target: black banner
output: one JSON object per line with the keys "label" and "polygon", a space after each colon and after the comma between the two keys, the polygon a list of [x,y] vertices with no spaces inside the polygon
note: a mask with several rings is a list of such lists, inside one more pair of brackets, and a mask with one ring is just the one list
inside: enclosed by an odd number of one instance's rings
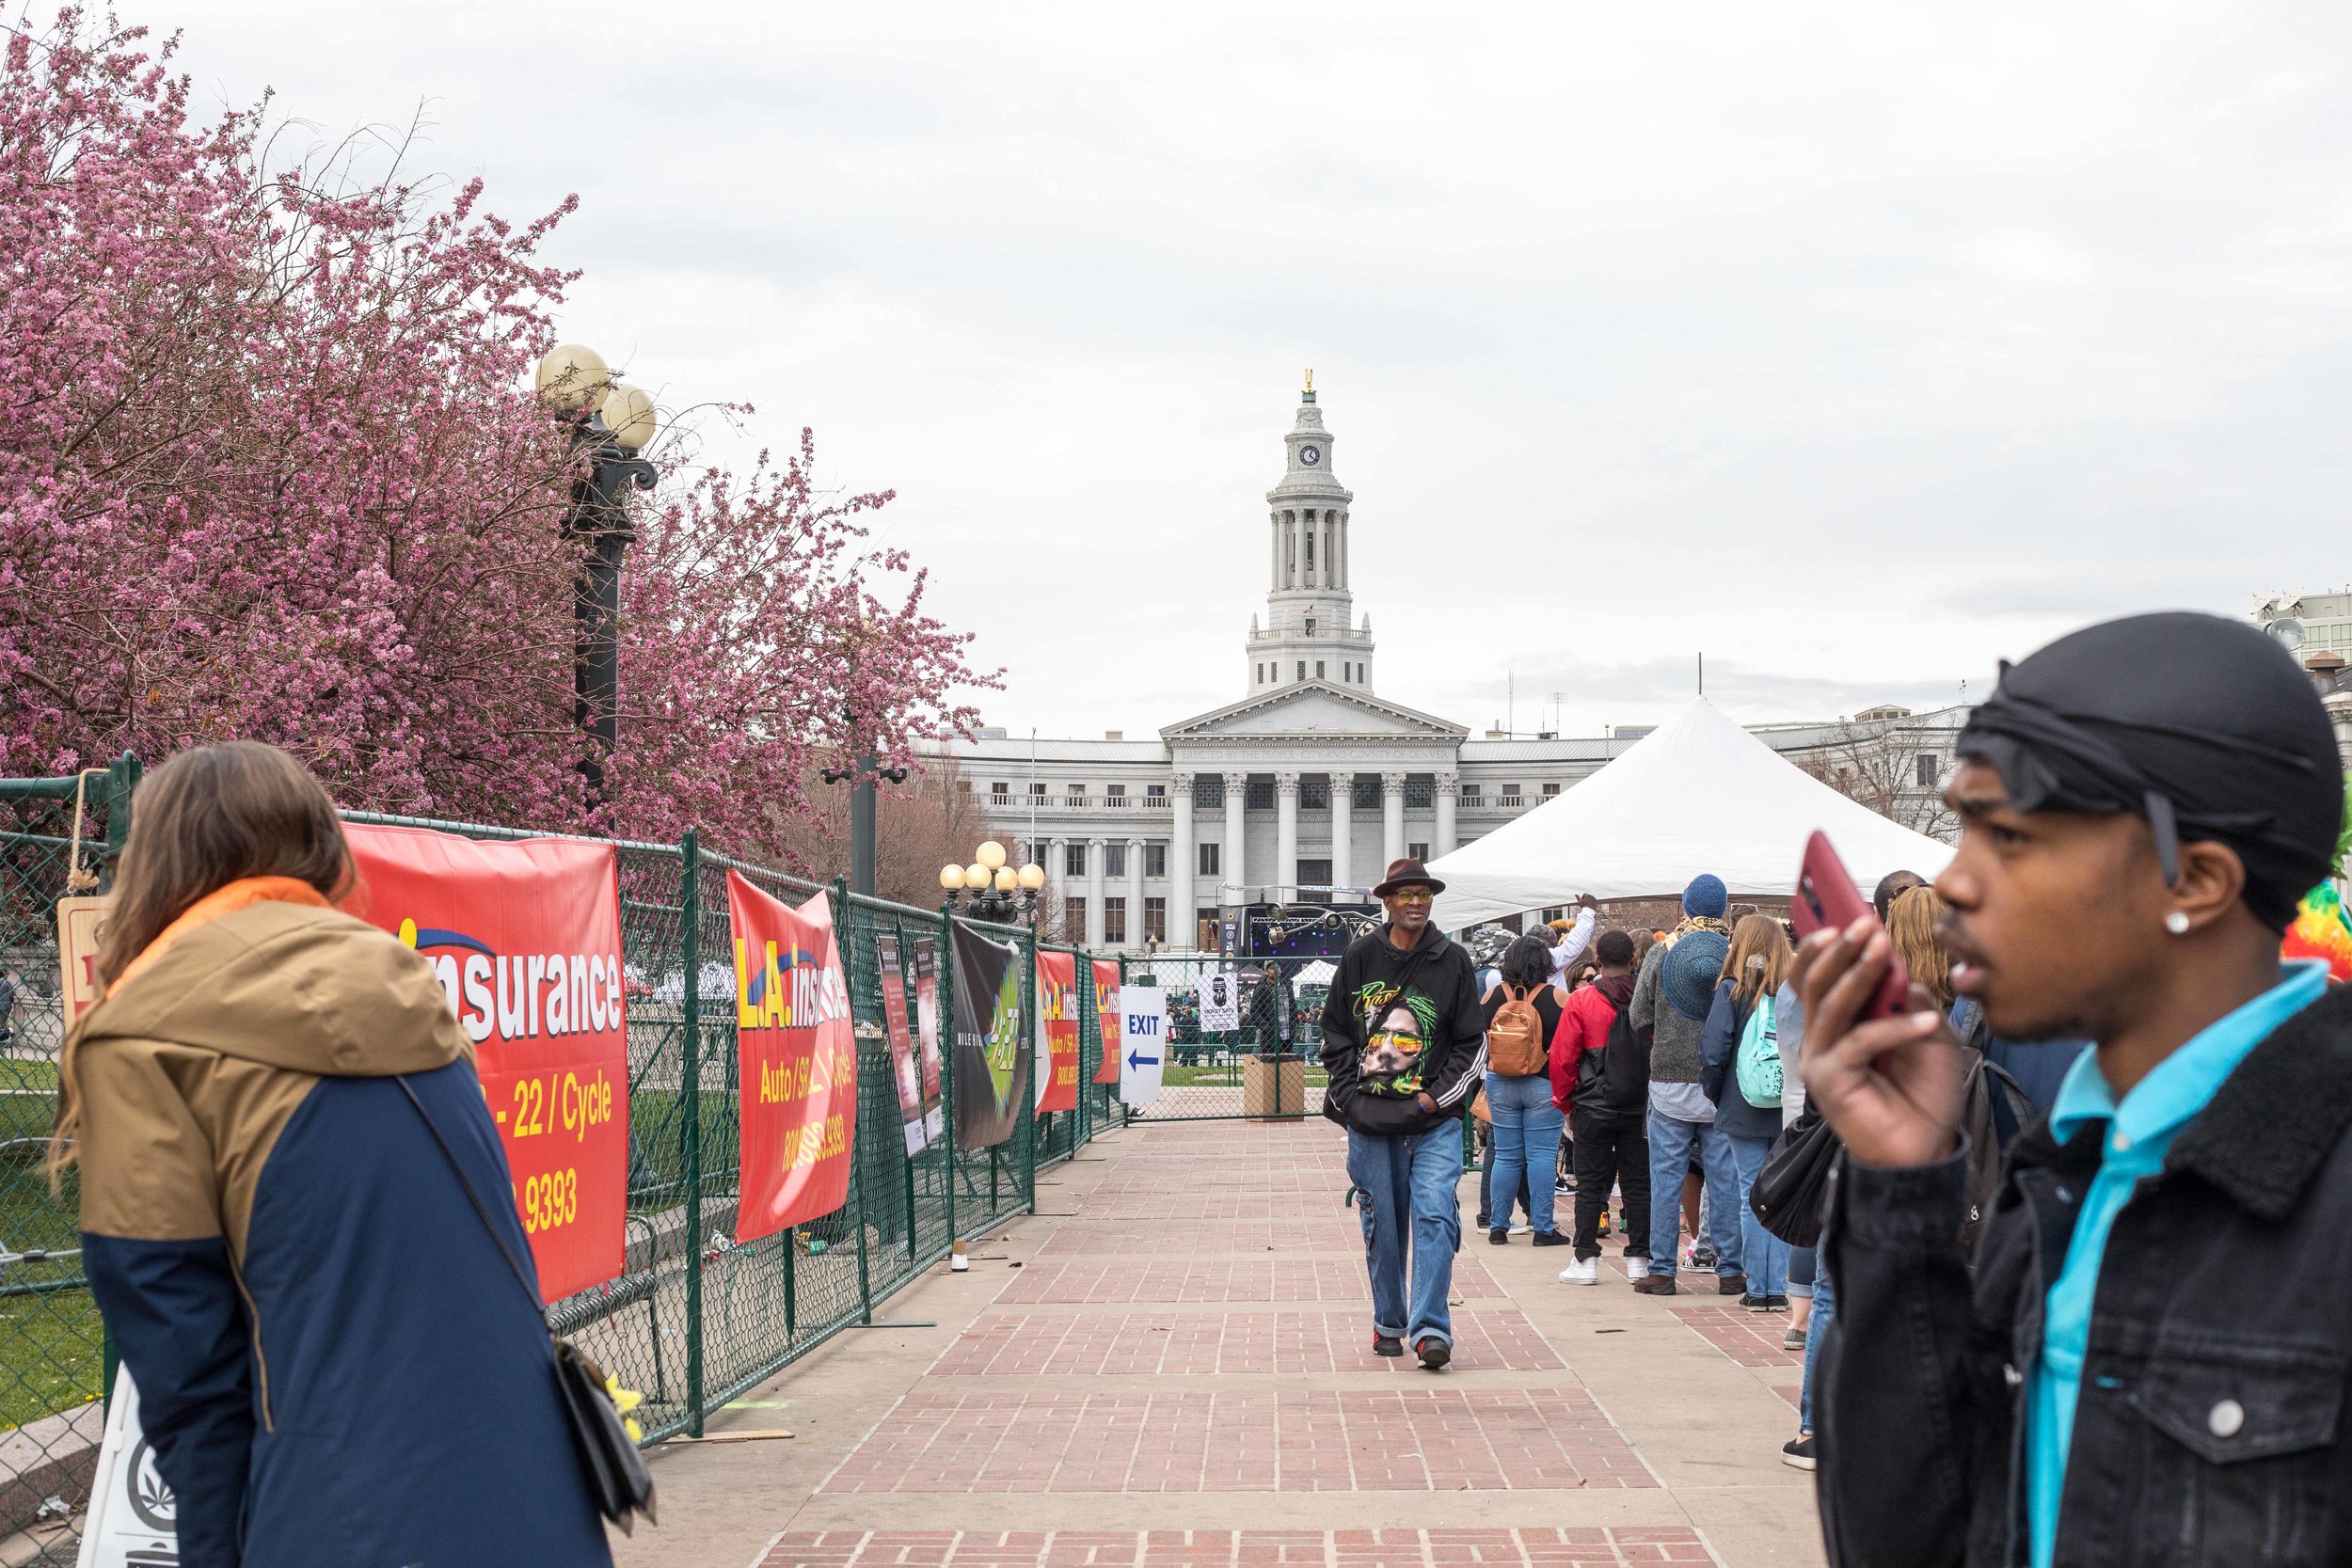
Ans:
{"label": "black banner", "polygon": [[959,925],[954,927],[954,1020],[956,1148],[964,1151],[1002,1145],[1013,1132],[1026,1100],[1030,1054],[1023,1027],[1023,952],[1017,944],[995,942]]}

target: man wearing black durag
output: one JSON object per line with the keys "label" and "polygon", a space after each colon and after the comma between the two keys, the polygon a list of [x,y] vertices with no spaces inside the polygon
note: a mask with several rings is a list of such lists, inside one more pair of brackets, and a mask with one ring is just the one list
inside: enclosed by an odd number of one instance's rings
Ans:
{"label": "man wearing black durag", "polygon": [[1799,957],[1804,1086],[1848,1150],[1830,1185],[1821,1256],[1839,1295],[1817,1385],[1818,1486],[1830,1559],[1843,1568],[2352,1563],[2352,988],[2327,993],[2324,965],[2280,963],[2280,937],[2299,896],[2328,875],[2344,802],[2338,750],[2312,684],[2288,655],[2248,624],[2166,613],[2116,621],[2070,635],[2010,669],[1964,730],[1948,798],[1964,825],[1957,855],[1939,878],[1955,990],[1978,1000],[1997,1035],[2090,1037],[2045,1119],[2012,1143],[1971,1273],[1957,1248],[1967,1174],[1961,1049],[1925,991],[1913,988],[1910,1011],[1869,1022],[1861,1015],[1888,965],[1887,942],[1867,924],[1809,938]]}

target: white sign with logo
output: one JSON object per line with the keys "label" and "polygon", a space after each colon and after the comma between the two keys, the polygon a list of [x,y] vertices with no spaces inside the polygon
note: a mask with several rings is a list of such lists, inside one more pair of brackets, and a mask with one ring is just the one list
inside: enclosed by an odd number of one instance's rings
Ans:
{"label": "white sign with logo", "polygon": [[1200,1028],[1204,1032],[1222,1032],[1237,1030],[1241,1026],[1237,977],[1225,968],[1208,968],[1200,972],[1195,984],[1200,1014]]}
{"label": "white sign with logo", "polygon": [[1131,983],[1121,987],[1120,1001],[1123,1021],[1120,1074],[1120,1097],[1124,1105],[1151,1104],[1161,1099],[1167,1037],[1165,993],[1156,988]]}
{"label": "white sign with logo", "polygon": [[136,1390],[127,1367],[119,1367],[114,1393],[92,1481],[90,1505],[85,1523],[76,1568],[175,1568],[181,1560],[177,1550],[174,1498],[156,1466],[152,1449],[139,1426]]}

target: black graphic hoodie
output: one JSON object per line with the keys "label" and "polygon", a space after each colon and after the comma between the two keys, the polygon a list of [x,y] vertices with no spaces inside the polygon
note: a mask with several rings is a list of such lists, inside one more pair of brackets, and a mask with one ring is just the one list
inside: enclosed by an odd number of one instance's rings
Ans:
{"label": "black graphic hoodie", "polygon": [[[1395,1136],[1419,1134],[1463,1115],[1484,1082],[1486,1060],[1483,1016],[1474,968],[1467,952],[1431,925],[1414,948],[1402,952],[1390,942],[1388,926],[1352,942],[1339,963],[1322,1017],[1322,1061],[1327,1073],[1323,1115],[1357,1132]],[[1435,1114],[1422,1110],[1416,1096],[1424,1091],[1437,1104]]]}

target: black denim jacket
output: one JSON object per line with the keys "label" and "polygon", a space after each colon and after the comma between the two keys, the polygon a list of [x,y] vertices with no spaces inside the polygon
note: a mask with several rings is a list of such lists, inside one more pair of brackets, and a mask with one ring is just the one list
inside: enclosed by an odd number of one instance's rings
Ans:
{"label": "black denim jacket", "polygon": [[[2286,1022],[2243,1061],[2117,1217],[2101,1267],[2060,1512],[2054,1568],[2352,1564],[2352,1451],[2343,1419],[2352,1327],[2352,988],[2340,988]],[[2048,1283],[2058,1275],[2101,1144],[2096,1125],[2058,1147],[2043,1121],[2014,1143],[1971,1278],[1956,1245],[1966,1154],[1930,1168],[1887,1171],[1843,1161],[1831,1180],[1823,1251],[1837,1300],[1816,1375],[1817,1479],[1828,1554],[1837,1568],[2010,1567],[2029,1561],[2025,1513],[2026,1403]]]}

